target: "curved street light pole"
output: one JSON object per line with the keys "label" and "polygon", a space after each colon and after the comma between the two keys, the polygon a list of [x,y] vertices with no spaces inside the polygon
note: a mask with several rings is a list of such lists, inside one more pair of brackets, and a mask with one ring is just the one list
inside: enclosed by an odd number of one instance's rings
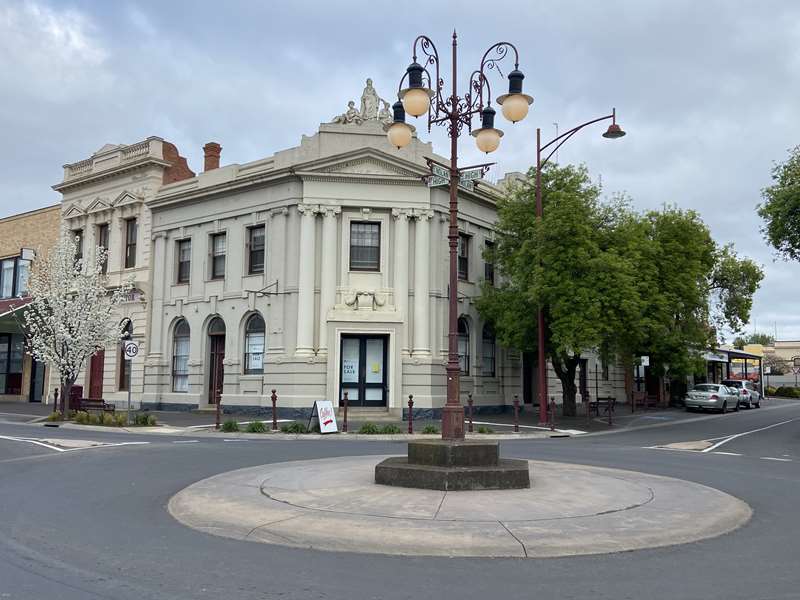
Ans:
{"label": "curved street light pole", "polygon": [[[499,62],[512,50],[516,66],[509,74],[509,93],[496,98],[497,103],[503,106],[503,115],[514,122],[524,118],[533,99],[522,93],[523,74],[519,70],[519,55],[515,46],[507,42],[494,43],[483,55],[479,68],[470,75],[468,89],[462,98],[458,94],[457,69],[457,36],[454,30],[452,38],[452,93],[444,97],[444,80],[439,77],[440,61],[436,47],[428,36],[420,35],[415,39],[412,49],[412,62],[400,82],[398,92],[399,101],[394,105],[394,121],[386,127],[390,142],[399,148],[411,142],[411,132],[405,122],[405,112],[418,117],[428,112],[428,131],[432,124],[447,126],[450,143],[449,187],[449,227],[448,231],[449,261],[448,325],[447,398],[442,413],[442,440],[458,440],[464,438],[464,409],[460,401],[458,341],[458,273],[457,264],[458,240],[458,187],[462,170],[458,166],[458,138],[465,125],[475,138],[479,149],[487,153],[496,149],[503,133],[494,127],[495,110],[491,106],[493,95],[485,72],[494,69],[501,75]],[[472,130],[472,118],[480,114],[481,128]],[[482,164],[474,167],[486,170],[489,164]],[[417,63],[418,49],[422,65]],[[429,158],[429,164],[436,162]]]}
{"label": "curved street light pole", "polygon": [[[543,216],[543,210],[541,180],[541,171],[544,166],[563,144],[579,131],[588,126],[599,122],[611,119],[612,123],[602,136],[611,139],[622,137],[626,134],[616,122],[616,111],[612,108],[612,113],[583,123],[557,136],[542,146],[541,139],[541,129],[537,127],[536,138],[536,173],[535,184],[536,216],[537,220],[541,220]],[[538,337],[537,344],[538,378],[539,412],[539,426],[547,426],[547,396],[548,392],[547,377],[547,368],[545,346],[545,319],[543,306],[539,305],[538,310]],[[542,153],[554,145],[551,151],[542,160]]]}

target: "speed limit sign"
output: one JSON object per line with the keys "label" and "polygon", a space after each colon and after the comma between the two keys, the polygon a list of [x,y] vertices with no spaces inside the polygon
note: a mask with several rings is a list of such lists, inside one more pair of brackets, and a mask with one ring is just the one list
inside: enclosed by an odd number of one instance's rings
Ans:
{"label": "speed limit sign", "polygon": [[139,350],[139,346],[137,342],[133,341],[126,341],[124,347],[124,355],[126,360],[132,361],[138,354]]}

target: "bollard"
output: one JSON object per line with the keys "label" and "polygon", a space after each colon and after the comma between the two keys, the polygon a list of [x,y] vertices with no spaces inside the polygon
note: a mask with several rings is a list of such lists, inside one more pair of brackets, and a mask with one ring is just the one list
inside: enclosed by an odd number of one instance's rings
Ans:
{"label": "bollard", "polygon": [[556,404],[554,398],[551,395],[550,402],[550,430],[555,432],[555,426]]}
{"label": "bollard", "polygon": [[473,402],[472,393],[468,393],[468,432],[473,434]]}
{"label": "bollard", "polygon": [[277,418],[276,407],[277,399],[276,390],[272,388],[271,392],[272,412],[272,431],[277,431],[278,428],[277,423]]}
{"label": "bollard", "polygon": [[408,404],[408,434],[413,434],[413,395],[409,393],[408,399],[409,397]]}
{"label": "bollard", "polygon": [[614,409],[615,404],[615,400],[609,397],[608,402],[608,408],[607,406],[608,414],[608,426],[612,426],[613,425],[612,420],[612,413]]}
{"label": "bollard", "polygon": [[53,393],[54,397],[54,401],[53,412],[58,412],[59,410],[58,397],[59,399],[59,391],[58,387],[56,387]]}
{"label": "bollard", "polygon": [[519,402],[518,395],[514,395],[513,405],[514,409],[514,432],[517,433],[519,432]]}
{"label": "bollard", "polygon": [[343,420],[342,431],[346,433],[348,430],[348,393],[346,390],[343,394]]}

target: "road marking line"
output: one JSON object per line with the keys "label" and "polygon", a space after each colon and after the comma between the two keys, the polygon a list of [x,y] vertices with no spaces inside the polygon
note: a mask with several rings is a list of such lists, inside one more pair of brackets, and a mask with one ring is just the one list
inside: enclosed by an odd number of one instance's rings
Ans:
{"label": "road marking line", "polygon": [[[473,421],[473,425],[486,425],[506,427],[514,427],[514,424],[502,423],[487,422]],[[569,430],[555,429],[554,431],[562,433],[567,433],[575,435],[579,435],[587,432],[580,430]],[[519,428],[532,429],[544,431],[551,431],[549,427],[532,426],[522,425],[520,423]]]}
{"label": "road marking line", "polygon": [[736,456],[741,456],[743,455],[739,453],[725,452],[721,451],[717,451],[712,453],[719,455]]}
{"label": "road marking line", "polygon": [[195,443],[199,443],[199,440],[177,440],[179,441],[174,441],[171,443],[178,444],[184,444]]}
{"label": "road marking line", "polygon": [[797,418],[787,420],[764,427],[744,432],[730,436],[724,439],[704,450],[701,452],[707,453],[715,450],[719,447],[735,439],[743,436],[773,428],[785,424],[798,420]]}
{"label": "road marking line", "polygon": [[4,436],[0,435],[0,439],[19,442],[28,443],[41,446],[58,452],[64,452],[67,450],[63,448],[41,442],[37,440],[23,438],[19,438],[8,436]]}
{"label": "road marking line", "polygon": [[793,460],[784,458],[768,457],[760,457],[761,460],[767,460],[783,462],[793,462],[791,461]]}
{"label": "road marking line", "polygon": [[250,441],[247,439],[223,439],[224,442],[245,442]]}

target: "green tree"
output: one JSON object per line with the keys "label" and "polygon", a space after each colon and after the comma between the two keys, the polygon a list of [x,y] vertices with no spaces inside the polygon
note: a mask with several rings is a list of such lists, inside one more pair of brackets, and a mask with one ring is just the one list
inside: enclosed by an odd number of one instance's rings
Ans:
{"label": "green tree", "polygon": [[535,172],[498,202],[497,242],[487,258],[495,263],[501,275],[496,286],[485,285],[477,307],[493,325],[502,344],[524,351],[536,351],[538,306],[545,307],[545,351],[561,383],[565,415],[575,414],[575,373],[582,353],[596,348],[604,358],[615,356],[629,367],[637,355],[650,355],[652,369],[663,375],[677,376],[697,371],[702,351],[713,345],[719,326],[737,329],[748,319],[753,295],[762,276],[759,267],[747,259],[739,259],[731,247],[717,247],[697,213],[670,207],[640,215],[631,210],[624,198],[605,203],[599,202],[599,189],[591,183],[585,167],[547,165],[542,173],[543,220],[536,221],[533,179]]}
{"label": "green tree", "polygon": [[776,164],[772,171],[773,184],[762,190],[763,203],[758,206],[757,211],[765,222],[762,232],[769,244],[775,248],[784,259],[800,260],[800,145],[789,151],[789,158],[783,163]]}
{"label": "green tree", "polygon": [[606,355],[617,353],[630,343],[632,328],[642,311],[635,262],[621,248],[632,242],[628,236],[638,230],[623,202],[599,203],[599,189],[591,183],[587,170],[581,167],[551,165],[544,169],[542,175],[542,193],[545,210],[541,224],[535,220],[534,172],[530,172],[528,181],[511,191],[498,204],[498,229],[497,242],[489,257],[504,276],[497,286],[485,285],[477,307],[493,325],[502,344],[526,351],[537,350],[537,306],[545,306],[545,351],[562,386],[565,414],[575,414],[576,385],[575,376],[581,353],[590,348],[599,348]]}
{"label": "green tree", "polygon": [[745,336],[737,336],[733,342],[733,346],[738,349],[743,349],[745,345],[754,344],[759,344],[763,346],[771,346],[775,340],[773,336],[763,333],[752,333]]}

